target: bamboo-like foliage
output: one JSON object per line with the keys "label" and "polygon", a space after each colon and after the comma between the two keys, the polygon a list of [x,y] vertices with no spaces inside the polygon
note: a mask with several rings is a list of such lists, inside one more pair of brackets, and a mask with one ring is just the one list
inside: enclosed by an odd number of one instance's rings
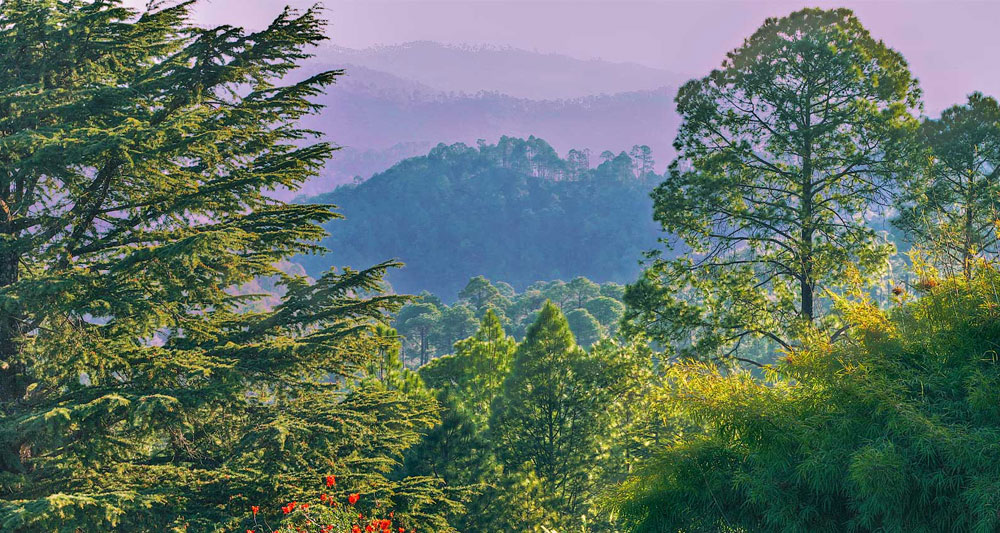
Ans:
{"label": "bamboo-like foliage", "polygon": [[1000,341],[1000,271],[980,261],[970,275],[941,280],[924,275],[922,297],[883,311],[865,299],[839,302],[846,320],[855,326],[845,342],[833,344],[818,335],[774,368],[764,381],[742,372],[726,374],[706,364],[677,365],[671,372],[668,402],[675,414],[695,423],[703,430],[682,435],[622,488],[611,504],[633,532],[755,532],[996,531],[1000,526],[997,497],[1000,477],[1000,413],[995,398],[1000,379],[997,346]]}

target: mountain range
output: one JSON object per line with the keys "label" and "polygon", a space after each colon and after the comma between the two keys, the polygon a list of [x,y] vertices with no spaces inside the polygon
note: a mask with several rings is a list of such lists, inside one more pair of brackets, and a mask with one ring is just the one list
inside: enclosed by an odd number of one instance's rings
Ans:
{"label": "mountain range", "polygon": [[365,179],[407,157],[423,154],[439,143],[497,142],[501,136],[527,137],[533,135],[546,139],[558,152],[565,154],[571,148],[618,152],[637,144],[649,146],[666,162],[671,154],[671,143],[678,123],[672,100],[681,79],[671,73],[641,65],[582,59],[510,48],[450,46],[429,41],[356,50],[330,45],[319,48],[303,70],[305,74],[335,67],[346,71],[318,102],[327,107],[304,124],[324,133],[327,139],[342,147],[320,177],[303,187],[303,195],[321,194],[342,184]]}

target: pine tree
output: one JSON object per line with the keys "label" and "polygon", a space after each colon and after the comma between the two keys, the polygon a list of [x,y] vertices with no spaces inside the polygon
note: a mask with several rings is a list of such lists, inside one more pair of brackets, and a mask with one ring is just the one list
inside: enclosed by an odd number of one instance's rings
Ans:
{"label": "pine tree", "polygon": [[[0,3],[0,495],[0,531],[232,531],[255,504],[266,510],[311,491],[323,474],[338,475],[338,490],[362,493],[362,506],[379,502],[426,529],[445,530],[446,502],[435,478],[385,479],[397,458],[436,420],[435,402],[407,400],[396,390],[345,387],[380,345],[371,330],[402,305],[401,297],[383,295],[383,275],[394,263],[324,274],[316,283],[280,272],[273,264],[296,254],[317,252],[322,223],[336,217],[326,205],[288,205],[267,197],[267,189],[296,187],[316,173],[333,150],[295,122],[318,108],[309,101],[340,73],[322,72],[289,84],[278,84],[323,36],[324,24],[315,11],[285,11],[263,30],[251,34],[231,26],[203,29],[188,22],[192,2],[159,5],[140,15],[111,0],[10,0]],[[246,311],[255,298],[236,294],[235,287],[273,275],[287,294],[273,310]]]}
{"label": "pine tree", "polygon": [[942,270],[969,276],[976,260],[995,259],[1000,251],[1000,240],[997,233],[1000,211],[1000,104],[993,98],[974,92],[965,105],[957,105],[945,110],[940,119],[926,119],[921,126],[920,136],[929,152],[925,172],[915,173],[903,192],[899,217],[893,222],[928,253]]}
{"label": "pine tree", "polygon": [[601,362],[576,345],[565,317],[553,303],[546,301],[536,322],[529,328],[525,339],[515,352],[511,371],[504,382],[502,394],[495,400],[489,425],[496,450],[506,470],[512,473],[526,468],[533,471],[543,483],[545,489],[558,503],[559,511],[578,517],[595,480],[587,475],[598,455],[598,441],[607,427],[605,408],[610,390],[605,379],[610,378]]}
{"label": "pine tree", "polygon": [[781,18],[771,18],[725,58],[721,68],[682,86],[676,99],[683,122],[675,143],[679,153],[662,184],[653,192],[654,217],[671,236],[663,241],[677,252],[673,257],[658,257],[626,295],[627,323],[665,345],[675,344],[683,355],[730,363],[759,338],[788,350],[793,348],[804,331],[816,328],[836,339],[843,331],[827,295],[845,290],[854,272],[871,281],[886,269],[892,247],[864,222],[866,217],[887,205],[900,177],[909,174],[913,150],[912,134],[918,124],[910,112],[919,108],[921,93],[902,55],[872,37],[849,9],[804,9]]}
{"label": "pine tree", "polygon": [[455,344],[455,355],[439,357],[421,369],[421,374],[432,388],[452,391],[461,401],[464,407],[477,422],[484,423],[489,416],[490,406],[501,390],[504,380],[509,372],[516,345],[514,339],[506,335],[499,318],[492,310],[488,310],[480,323],[480,327],[474,335]]}
{"label": "pine tree", "polygon": [[529,531],[543,533],[542,526],[556,527],[558,515],[549,504],[550,497],[533,471],[503,471],[497,459],[494,444],[488,437],[487,425],[491,404],[498,394],[509,371],[516,344],[513,339],[505,334],[498,316],[489,308],[483,318],[476,334],[455,344],[455,354],[437,358],[420,368],[420,374],[428,385],[438,391],[438,400],[442,407],[442,423],[426,433],[420,443],[409,450],[401,474],[422,476],[440,476],[451,486],[471,489],[476,493],[465,510],[448,519],[459,531]]}

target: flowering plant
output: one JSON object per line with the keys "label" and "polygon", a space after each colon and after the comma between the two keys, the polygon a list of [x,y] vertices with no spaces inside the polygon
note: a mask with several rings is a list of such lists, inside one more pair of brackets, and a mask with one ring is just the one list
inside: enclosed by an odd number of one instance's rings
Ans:
{"label": "flowering plant", "polygon": [[292,501],[280,507],[281,514],[277,516],[281,523],[276,529],[272,527],[258,505],[250,506],[252,525],[246,529],[246,533],[376,533],[416,533],[416,527],[407,528],[395,518],[393,510],[386,515],[379,515],[381,505],[376,500],[368,516],[358,504],[362,501],[362,495],[358,493],[351,493],[346,496],[346,504],[341,503],[337,497],[329,494],[336,485],[336,476],[329,475],[323,480],[327,491],[320,494],[317,501],[312,503]]}

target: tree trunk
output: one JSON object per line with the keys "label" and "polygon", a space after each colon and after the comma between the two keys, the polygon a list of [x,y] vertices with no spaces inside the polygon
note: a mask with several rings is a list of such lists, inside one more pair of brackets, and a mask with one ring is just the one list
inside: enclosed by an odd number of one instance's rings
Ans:
{"label": "tree trunk", "polygon": [[800,312],[801,316],[811,323],[814,318],[814,296],[812,275],[813,271],[813,257],[812,253],[813,235],[813,188],[811,154],[811,142],[807,138],[807,145],[803,156],[802,181],[801,231],[800,240],[801,266],[800,290],[801,308]]}
{"label": "tree trunk", "polygon": [[[20,337],[22,333],[22,327],[15,310],[9,309],[0,309],[0,402],[5,403],[23,398],[26,391],[27,381],[24,364],[20,359]],[[11,245],[7,244],[0,247],[0,288],[9,287],[18,281],[19,273],[19,256],[10,249]]]}
{"label": "tree trunk", "polygon": [[972,269],[972,264],[974,260],[974,256],[972,248],[974,239],[973,214],[974,190],[975,185],[974,179],[970,174],[968,186],[966,190],[965,211],[964,243],[962,255],[963,259],[963,273],[966,279],[971,279]]}

